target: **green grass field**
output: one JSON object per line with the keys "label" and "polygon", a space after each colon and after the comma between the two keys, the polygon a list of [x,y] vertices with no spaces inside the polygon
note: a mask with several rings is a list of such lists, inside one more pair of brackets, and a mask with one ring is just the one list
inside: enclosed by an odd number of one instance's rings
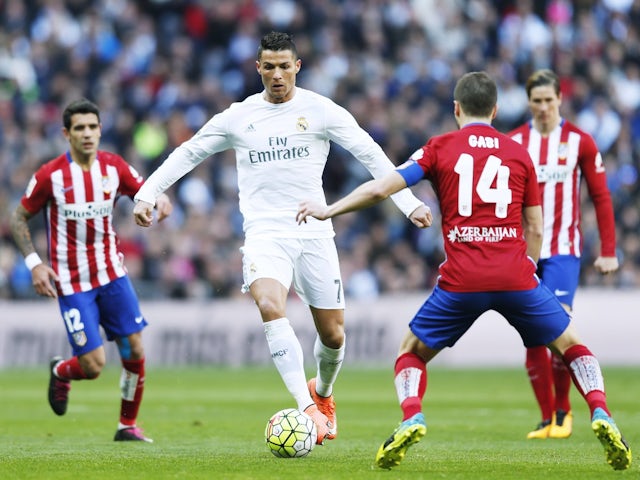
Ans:
{"label": "green grass field", "polygon": [[[119,409],[118,369],[110,365],[98,380],[74,383],[67,415],[58,418],[50,410],[46,400],[47,370],[0,370],[0,479],[9,479],[243,479],[507,479],[584,480],[610,478],[640,478],[640,469],[635,462],[627,472],[615,472],[606,464],[602,448],[590,430],[586,405],[573,389],[575,423],[573,436],[567,440],[527,441],[524,436],[538,420],[538,413],[524,369],[498,370],[455,370],[431,366],[425,408],[429,432],[422,442],[411,448],[402,464],[391,472],[372,467],[376,450],[401,419],[393,386],[391,367],[382,371],[345,366],[335,388],[340,436],[301,459],[280,459],[273,456],[264,444],[263,433],[266,422],[274,411],[294,405],[273,368],[235,369],[197,368],[148,370],[145,396],[138,423],[156,441],[152,444],[112,442]],[[640,385],[637,368],[604,368],[610,408],[632,447],[640,445]]]}

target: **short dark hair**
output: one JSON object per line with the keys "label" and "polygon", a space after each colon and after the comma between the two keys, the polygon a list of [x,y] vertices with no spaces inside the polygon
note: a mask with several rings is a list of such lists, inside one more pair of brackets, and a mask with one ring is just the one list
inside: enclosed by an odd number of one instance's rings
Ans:
{"label": "short dark hair", "polygon": [[98,121],[100,121],[99,109],[97,105],[85,98],[81,98],[83,99],[76,100],[67,105],[67,106],[63,112],[62,119],[63,117],[63,125],[67,130],[71,128],[71,117],[75,114],[79,114],[94,113],[98,117]]}
{"label": "short dark hair", "polygon": [[279,51],[290,50],[296,59],[297,57],[297,51],[292,35],[285,33],[272,31],[262,37],[257,54],[259,60],[264,50]]}
{"label": "short dark hair", "polygon": [[560,80],[556,73],[549,69],[541,69],[532,73],[527,80],[525,88],[528,97],[530,98],[532,89],[539,86],[551,85],[558,96],[560,95]]}
{"label": "short dark hair", "polygon": [[485,72],[469,72],[461,77],[456,84],[454,91],[454,100],[458,102],[465,114],[474,117],[485,117],[490,116],[497,102],[497,87],[495,81]]}

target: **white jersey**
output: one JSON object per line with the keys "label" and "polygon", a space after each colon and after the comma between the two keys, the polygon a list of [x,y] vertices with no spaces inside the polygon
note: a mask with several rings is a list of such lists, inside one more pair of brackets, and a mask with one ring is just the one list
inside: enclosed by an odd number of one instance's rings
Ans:
{"label": "white jersey", "polygon": [[[159,195],[212,154],[229,149],[235,149],[238,174],[239,206],[244,219],[245,236],[292,238],[327,238],[335,236],[331,222],[307,217],[307,223],[297,225],[296,216],[299,203],[305,199],[327,205],[321,180],[332,141],[343,147],[364,165],[375,178],[383,176],[396,168],[378,145],[358,124],[349,112],[329,99],[311,91],[296,87],[295,95],[290,101],[278,104],[267,102],[261,93],[253,95],[214,116],[190,139],[174,150],[138,191],[135,198],[153,204]],[[399,209],[407,216],[423,203],[406,188],[392,197]]]}

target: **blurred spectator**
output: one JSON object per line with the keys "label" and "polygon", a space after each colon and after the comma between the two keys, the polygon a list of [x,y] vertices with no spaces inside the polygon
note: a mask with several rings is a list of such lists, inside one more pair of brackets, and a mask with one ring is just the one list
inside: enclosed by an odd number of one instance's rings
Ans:
{"label": "blurred spectator", "polygon": [[596,96],[591,103],[578,113],[576,122],[579,127],[588,132],[593,136],[600,151],[605,152],[609,151],[620,134],[621,124],[621,120],[619,114],[611,108],[608,100],[601,96]]}
{"label": "blurred spectator", "polygon": [[[640,167],[640,0],[524,0],[402,0],[391,2],[372,0],[171,0],[161,1],[54,0],[0,1],[0,298],[30,298],[21,273],[25,268],[9,234],[8,219],[33,171],[65,146],[60,144],[60,106],[83,95],[97,102],[102,112],[104,147],[122,154],[145,176],[214,113],[263,88],[254,67],[255,45],[262,34],[273,29],[293,32],[303,61],[298,84],[329,96],[352,112],[360,124],[381,144],[394,163],[402,163],[431,136],[455,128],[451,119],[453,81],[468,70],[487,70],[498,82],[500,97],[496,127],[506,132],[526,119],[525,79],[534,69],[548,67],[561,76],[563,99],[561,112],[595,137],[603,155],[619,226],[620,274],[604,279],[589,269],[598,251],[595,219],[587,201],[583,210],[585,247],[582,284],[640,287],[640,198],[637,178]],[[117,205],[130,214],[117,216],[130,275],[142,298],[219,298],[239,295],[241,280],[240,253],[242,239],[234,154],[225,151],[173,188],[175,214],[151,235],[129,227],[131,204],[124,200]],[[434,285],[437,265],[444,260],[438,224],[426,230],[415,229],[394,209],[381,206],[336,220],[337,244],[342,253],[346,295],[365,299],[400,289],[426,289]],[[329,201],[345,194],[367,175],[348,153],[333,147],[323,180]],[[435,193],[422,184],[416,194],[432,205]]]}

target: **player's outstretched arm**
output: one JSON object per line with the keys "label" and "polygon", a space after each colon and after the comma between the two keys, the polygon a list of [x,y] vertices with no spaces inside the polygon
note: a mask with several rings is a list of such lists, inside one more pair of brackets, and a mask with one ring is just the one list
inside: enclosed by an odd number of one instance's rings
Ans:
{"label": "player's outstretched arm", "polygon": [[407,186],[403,177],[398,173],[394,171],[383,177],[365,182],[343,198],[328,206],[323,206],[313,202],[305,201],[301,202],[296,217],[298,224],[305,222],[307,217],[311,216],[320,220],[325,220],[346,213],[366,208],[376,204],[389,197],[390,195],[399,191]]}

